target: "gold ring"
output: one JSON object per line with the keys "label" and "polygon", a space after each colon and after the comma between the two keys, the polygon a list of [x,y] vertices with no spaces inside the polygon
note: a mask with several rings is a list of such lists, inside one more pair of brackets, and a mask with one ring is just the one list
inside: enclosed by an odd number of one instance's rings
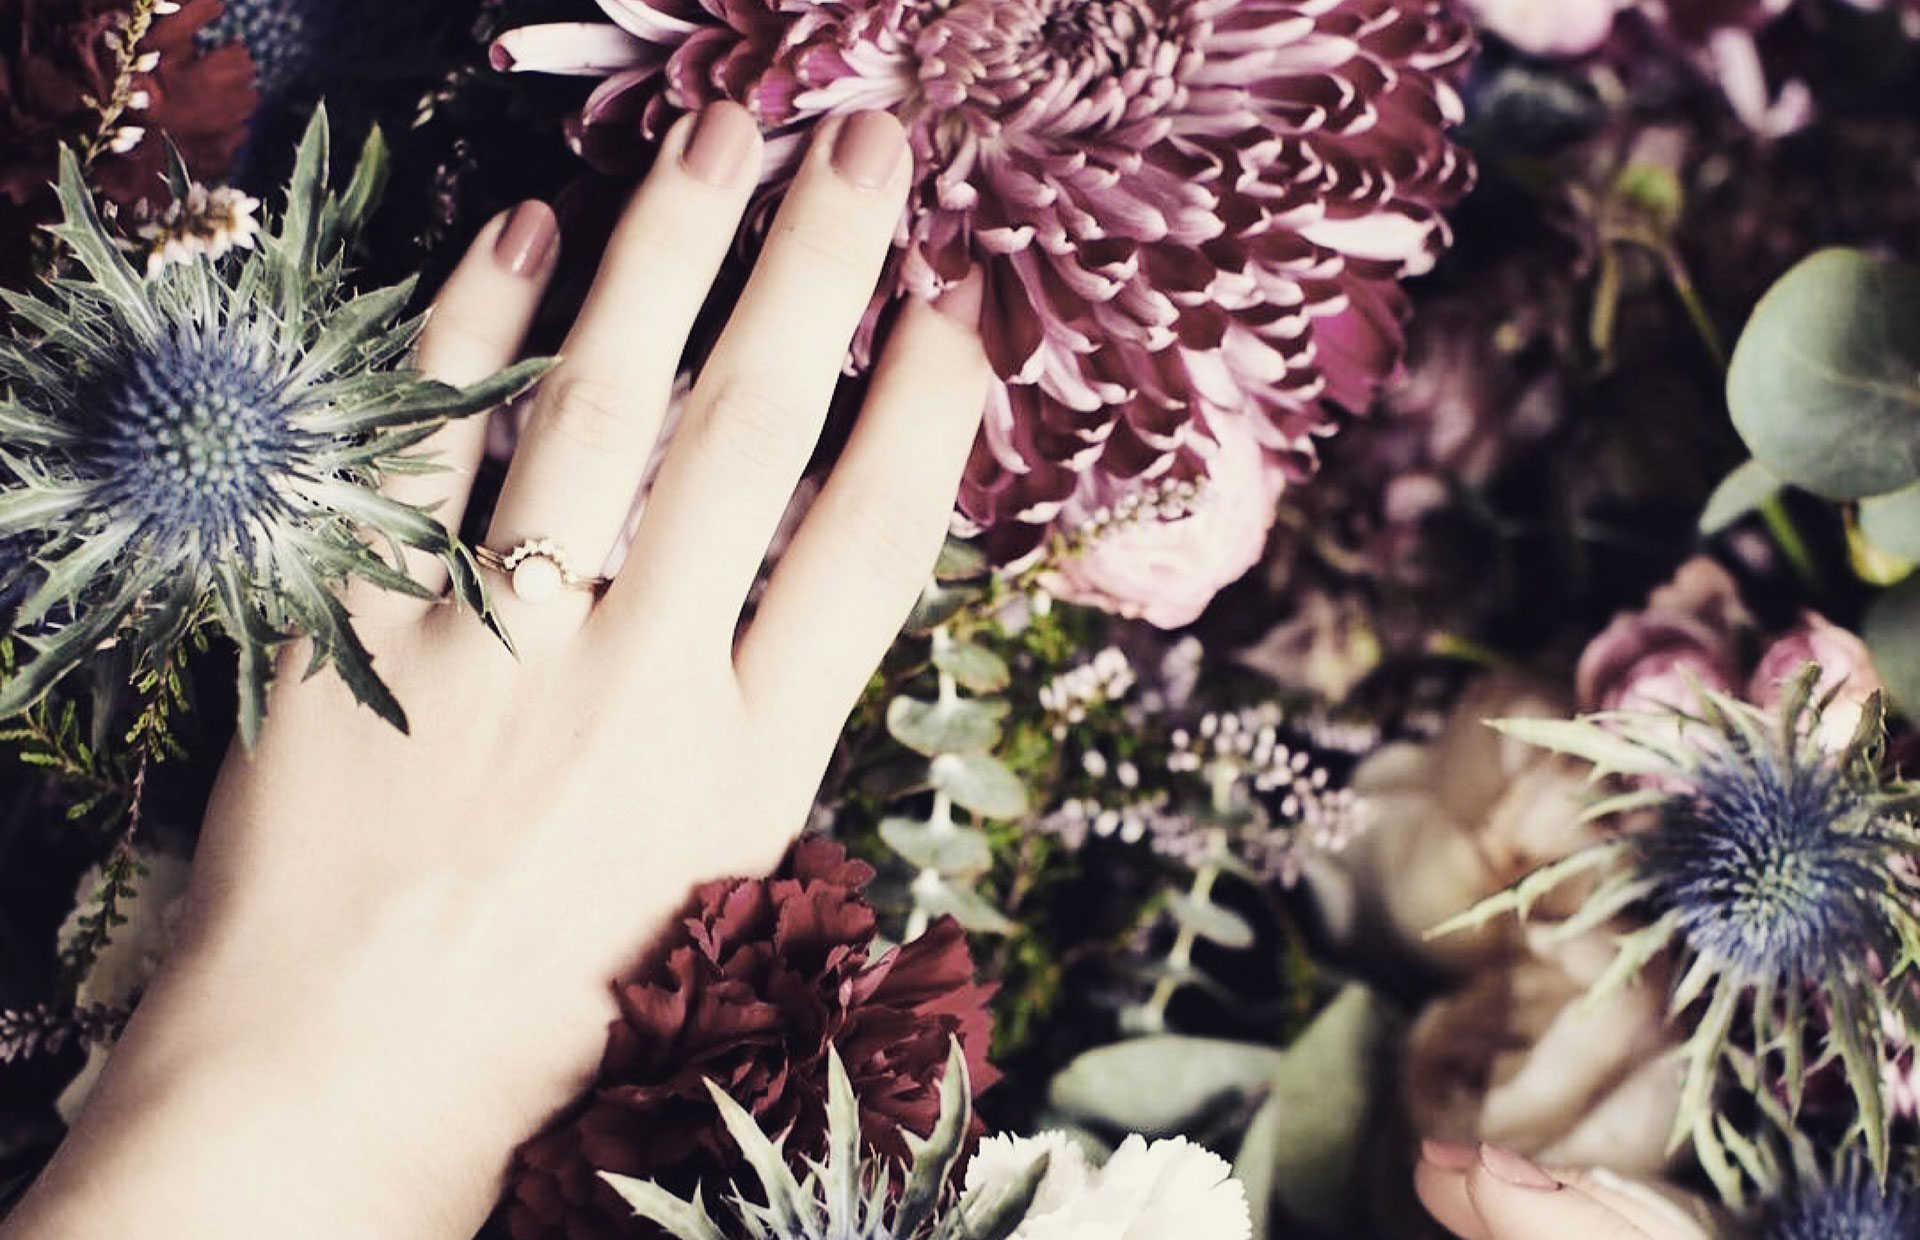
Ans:
{"label": "gold ring", "polygon": [[584,575],[575,570],[568,555],[553,539],[526,539],[504,554],[484,546],[474,547],[475,560],[482,566],[508,576],[516,597],[532,605],[551,601],[564,587],[598,593],[611,583],[609,577]]}

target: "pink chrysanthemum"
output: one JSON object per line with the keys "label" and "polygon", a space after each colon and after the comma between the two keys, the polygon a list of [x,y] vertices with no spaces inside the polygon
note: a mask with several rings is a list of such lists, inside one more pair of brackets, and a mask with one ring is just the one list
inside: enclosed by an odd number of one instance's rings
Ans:
{"label": "pink chrysanthemum", "polygon": [[769,131],[768,186],[785,183],[812,122],[837,113],[886,108],[907,124],[920,175],[888,272],[855,349],[864,365],[880,318],[903,295],[933,296],[978,265],[987,276],[986,345],[1000,380],[960,498],[963,515],[987,530],[1003,558],[1031,549],[1089,472],[1123,485],[1205,475],[1220,419],[1248,419],[1263,447],[1304,474],[1331,422],[1329,403],[1358,410],[1398,362],[1404,304],[1396,280],[1425,270],[1448,239],[1441,212],[1469,186],[1472,166],[1446,135],[1461,109],[1448,80],[1469,50],[1472,36],[1440,0],[599,0],[613,23],[534,26],[507,32],[493,48],[498,67],[606,76],[575,122],[578,149],[602,167],[633,159],[677,114],[725,97],[750,107]]}

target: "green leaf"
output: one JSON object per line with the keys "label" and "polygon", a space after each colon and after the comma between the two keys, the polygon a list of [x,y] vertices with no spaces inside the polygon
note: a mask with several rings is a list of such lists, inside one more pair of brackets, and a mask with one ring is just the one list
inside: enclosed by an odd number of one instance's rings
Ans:
{"label": "green leaf", "polygon": [[1755,456],[1784,480],[1832,499],[1856,499],[1898,490],[1920,480],[1920,270],[1850,250],[1828,249],[1803,260],[1776,283],[1760,301],[1738,343],[1729,369],[1727,397],[1735,426]]}
{"label": "green leaf", "polygon": [[1860,532],[1876,550],[1911,560],[1920,560],[1920,484],[1887,494],[1868,498],[1861,502],[1858,516]]}
{"label": "green leaf", "polygon": [[1288,1052],[1259,1044],[1168,1034],[1129,1039],[1083,1052],[1053,1078],[1048,1087],[1048,1103],[1073,1118],[1149,1135],[1179,1134],[1226,1102],[1256,1094],[1282,1069]]}
{"label": "green leaf", "polygon": [[914,885],[913,895],[916,906],[929,917],[950,916],[965,930],[974,934],[1010,935],[1018,931],[1018,926],[981,894],[963,882],[937,873],[933,877],[938,881],[928,882],[924,874]]}
{"label": "green leaf", "polygon": [[924,635],[950,620],[971,604],[985,597],[985,590],[972,586],[949,587],[935,583],[927,586],[915,603],[903,627],[904,632],[916,635]]}
{"label": "green leaf", "polygon": [[1207,899],[1196,899],[1184,893],[1174,896],[1169,903],[1169,913],[1180,925],[1223,947],[1234,950],[1242,950],[1254,945],[1255,933],[1251,925],[1237,913]]}
{"label": "green leaf", "polygon": [[1268,1079],[1269,1097],[1247,1134],[1235,1163],[1236,1173],[1247,1183],[1249,1202],[1255,1213],[1255,1235],[1266,1235],[1262,1222],[1272,1201],[1283,1203],[1287,1214],[1330,1236],[1354,1233],[1354,1178],[1379,1082],[1376,1070],[1397,1024],[1390,1010],[1365,986],[1345,987],[1285,1052],[1284,1061]]}
{"label": "green leaf", "polygon": [[984,753],[945,753],[933,759],[930,765],[930,781],[934,789],[949,796],[954,803],[971,812],[986,818],[1019,819],[1028,813],[1028,795],[1024,784],[1001,762]]}
{"label": "green leaf", "polygon": [[932,660],[936,668],[950,676],[962,687],[976,694],[994,694],[1006,689],[1011,681],[1011,670],[1001,657],[982,646],[969,642],[937,642],[933,648]]}
{"label": "green leaf", "polygon": [[1002,721],[1009,712],[1009,704],[1003,701],[952,698],[944,701],[928,702],[903,696],[893,699],[888,705],[886,722],[889,733],[903,745],[930,757],[946,753],[985,753],[993,749],[1000,739]]}
{"label": "green leaf", "polygon": [[64,220],[50,231],[72,251],[117,308],[144,337],[151,338],[159,332],[159,324],[137,274],[110,238],[101,221],[74,151],[61,147],[57,192]]}
{"label": "green leaf", "polygon": [[986,576],[991,566],[986,554],[975,545],[949,536],[942,545],[933,570],[936,581],[945,582],[974,580]]}
{"label": "green leaf", "polygon": [[968,876],[983,873],[992,867],[991,849],[985,834],[976,829],[951,824],[937,828],[931,824],[905,818],[894,817],[883,820],[879,827],[881,839],[898,854],[915,866],[948,875]]}
{"label": "green leaf", "polygon": [[1895,706],[1910,715],[1920,708],[1920,576],[1913,576],[1883,592],[1868,609],[1862,621],[1861,634],[1871,653],[1873,664],[1881,677]]}
{"label": "green leaf", "polygon": [[322,238],[322,253],[341,243],[351,244],[362,230],[372,210],[384,192],[390,164],[390,151],[380,127],[376,126],[369,131],[348,185],[338,203],[337,214],[330,234]]}
{"label": "green leaf", "polygon": [[1780,492],[1786,484],[1762,463],[1750,459],[1725,476],[1710,496],[1698,521],[1698,529],[1704,535],[1712,535],[1730,526]]}
{"label": "green leaf", "polygon": [[1657,752],[1588,721],[1532,718],[1510,718],[1490,721],[1490,725],[1500,732],[1526,743],[1590,762],[1599,774],[1673,774],[1673,763]]}

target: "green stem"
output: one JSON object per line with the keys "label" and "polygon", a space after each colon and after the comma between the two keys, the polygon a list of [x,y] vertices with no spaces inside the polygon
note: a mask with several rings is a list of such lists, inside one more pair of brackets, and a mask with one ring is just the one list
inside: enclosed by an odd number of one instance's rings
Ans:
{"label": "green stem", "polygon": [[1761,515],[1768,531],[1802,582],[1815,592],[1821,588],[1823,579],[1818,563],[1786,508],[1783,494],[1776,492],[1760,504],[1757,510]]}

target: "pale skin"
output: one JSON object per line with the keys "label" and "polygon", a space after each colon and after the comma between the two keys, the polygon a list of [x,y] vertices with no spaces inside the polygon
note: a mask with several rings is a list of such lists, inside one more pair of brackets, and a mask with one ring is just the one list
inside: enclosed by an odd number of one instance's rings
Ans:
{"label": "pale skin", "polygon": [[[257,751],[230,753],[204,824],[182,933],[61,1150],[4,1227],[3,1240],[257,1240],[466,1240],[488,1215],[512,1150],[589,1082],[615,1011],[610,984],[644,956],[698,881],[770,868],[803,820],[840,726],[917,593],[936,553],[990,379],[977,337],[978,277],[903,311],[885,348],[850,442],[775,570],[750,624],[736,636],[739,611],[814,443],[907,192],[912,166],[896,122],[864,115],[824,126],[777,217],[752,279],[694,387],[625,565],[609,588],[528,603],[496,576],[491,589],[517,649],[510,655],[468,611],[369,591],[348,598],[360,632],[410,716],[405,737],[358,706],[330,676],[300,680],[301,651],[290,650]],[[613,548],[663,418],[682,347],[756,183],[761,139],[744,110],[724,103],[676,125],[611,241],[592,292],[535,402],[485,542],[501,552],[534,536],[555,539],[587,571]],[[487,225],[440,295],[419,351],[422,369],[454,383],[476,380],[514,359],[555,262],[551,213],[534,203]],[[476,420],[447,427],[432,445],[446,469],[392,488],[406,501],[462,510],[483,448]],[[1468,1240],[1518,1240],[1530,1230],[1482,1220],[1424,1164],[1421,1186],[1436,1214]],[[1573,1240],[1622,1240],[1642,1233],[1577,1228],[1571,1220],[1552,1233]],[[442,587],[443,569],[423,559],[409,568]]]}

